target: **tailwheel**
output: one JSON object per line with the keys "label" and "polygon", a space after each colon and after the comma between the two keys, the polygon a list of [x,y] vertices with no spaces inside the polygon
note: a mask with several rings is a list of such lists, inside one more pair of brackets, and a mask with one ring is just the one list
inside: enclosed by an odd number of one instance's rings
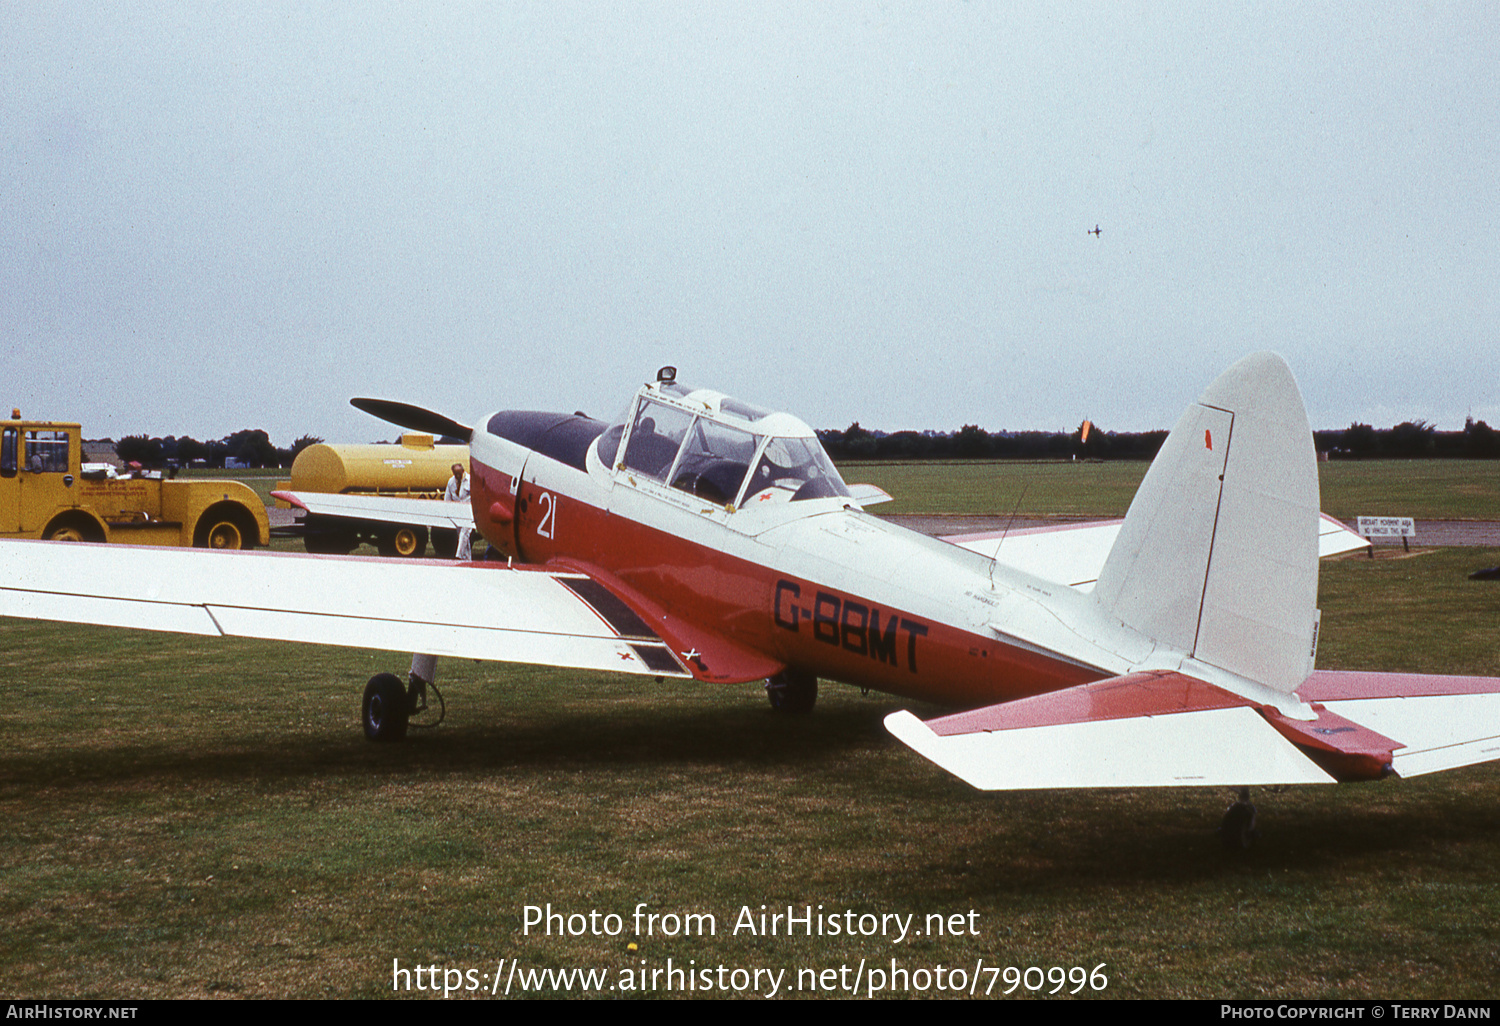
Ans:
{"label": "tailwheel", "polygon": [[1226,850],[1232,852],[1240,852],[1249,851],[1261,834],[1257,826],[1257,814],[1255,806],[1251,804],[1249,788],[1242,788],[1236,801],[1227,808],[1218,831],[1219,837]]}
{"label": "tailwheel", "polygon": [[362,720],[366,738],[373,742],[396,742],[405,739],[411,708],[411,701],[406,687],[398,677],[389,673],[382,673],[370,678],[364,691],[362,706]]}
{"label": "tailwheel", "polygon": [[804,714],[813,710],[817,695],[817,679],[815,675],[800,671],[786,670],[767,680],[766,691],[773,710],[788,714]]}

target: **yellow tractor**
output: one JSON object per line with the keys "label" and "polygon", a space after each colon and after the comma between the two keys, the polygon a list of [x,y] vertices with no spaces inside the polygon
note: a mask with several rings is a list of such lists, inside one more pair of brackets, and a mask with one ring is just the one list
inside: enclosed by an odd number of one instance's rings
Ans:
{"label": "yellow tractor", "polygon": [[237,549],[269,544],[269,524],[264,505],[252,490],[240,482],[224,480],[167,480],[159,473],[137,473],[122,477],[106,466],[83,466],[80,424],[74,423],[25,421],[16,409],[9,420],[0,422],[0,537]]}

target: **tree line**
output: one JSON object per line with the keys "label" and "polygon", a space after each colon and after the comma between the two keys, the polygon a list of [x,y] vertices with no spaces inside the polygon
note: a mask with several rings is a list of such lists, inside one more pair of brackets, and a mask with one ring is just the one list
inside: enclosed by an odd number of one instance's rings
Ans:
{"label": "tree line", "polygon": [[[1037,431],[987,431],[972,423],[952,432],[868,430],[856,422],[843,430],[822,429],[815,433],[834,461],[885,460],[904,461],[966,459],[1067,460],[1148,460],[1154,458],[1168,431],[1126,432],[1104,431],[1092,426],[1069,433]],[[1483,421],[1468,419],[1462,431],[1439,431],[1425,420],[1409,421],[1382,430],[1357,422],[1345,429],[1314,431],[1316,449],[1334,459],[1405,458],[1500,459],[1500,436]],[[128,436],[115,443],[116,454],[125,463],[136,462],[147,468],[199,465],[222,469],[227,458],[248,467],[289,467],[299,451],[324,439],[304,434],[288,448],[275,447],[264,430],[245,429],[217,440],[201,442],[189,437]]]}
{"label": "tree line", "polygon": [[[976,425],[966,425],[954,432],[920,431],[887,432],[866,430],[857,421],[844,430],[817,430],[819,439],[834,461],[980,459],[1049,460],[1057,459],[1146,460],[1154,458],[1167,436],[1168,431],[1128,432],[1103,431],[1094,426],[1069,433],[1033,431],[986,431]],[[1345,429],[1314,431],[1315,448],[1333,459],[1402,458],[1500,458],[1500,437],[1484,422],[1469,418],[1462,431],[1440,431],[1425,421],[1408,421],[1383,430],[1357,422]]]}
{"label": "tree line", "polygon": [[126,464],[137,463],[146,468],[202,466],[223,469],[227,460],[234,460],[238,466],[262,468],[289,467],[297,454],[310,445],[321,443],[323,439],[308,435],[298,438],[290,448],[278,448],[272,444],[266,431],[257,429],[245,429],[216,440],[202,442],[187,436],[148,437],[144,435],[128,436],[114,443],[115,454]]}
{"label": "tree line", "polygon": [[1422,420],[1404,422],[1388,429],[1377,429],[1367,424],[1355,423],[1345,430],[1313,432],[1318,450],[1328,452],[1333,459],[1391,458],[1457,458],[1490,459],[1500,458],[1500,437],[1484,422],[1469,417],[1462,431],[1439,431],[1432,425]]}

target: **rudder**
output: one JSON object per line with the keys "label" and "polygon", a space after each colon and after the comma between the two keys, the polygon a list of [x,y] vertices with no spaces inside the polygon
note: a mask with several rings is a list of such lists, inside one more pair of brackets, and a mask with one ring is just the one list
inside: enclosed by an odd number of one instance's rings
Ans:
{"label": "rudder", "polygon": [[1289,368],[1279,355],[1260,353],[1244,358],[1220,376],[1180,418],[1140,486],[1092,593],[1102,606],[1120,620],[1174,650],[1290,694],[1311,672],[1316,639],[1317,548],[1319,501],[1316,459],[1304,405]]}

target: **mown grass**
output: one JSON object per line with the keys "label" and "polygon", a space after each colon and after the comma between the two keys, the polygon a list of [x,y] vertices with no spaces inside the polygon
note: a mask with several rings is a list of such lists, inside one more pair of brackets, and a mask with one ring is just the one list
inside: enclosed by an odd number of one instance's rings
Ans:
{"label": "mown grass", "polygon": [[[895,500],[872,508],[874,512],[898,514],[1069,515],[1110,517],[1124,514],[1149,464],[1144,462],[1082,462],[930,461],[922,462],[846,462],[839,469],[847,481],[874,483],[886,489]],[[1454,460],[1386,460],[1378,461],[1337,461],[1318,464],[1324,511],[1336,517],[1375,516],[1409,516],[1427,519],[1500,519],[1500,461]],[[270,492],[290,471],[276,470],[186,471],[187,476],[228,478],[242,481],[270,504]]]}
{"label": "mown grass", "polygon": [[[738,967],[823,968],[895,956],[904,964],[1108,964],[1111,996],[1494,996],[1496,902],[1489,884],[1500,838],[1493,810],[1500,780],[1493,767],[1366,787],[1290,789],[1262,797],[1264,846],[1244,862],[1221,858],[1210,833],[1225,796],[1194,791],[980,795],[931,768],[887,738],[878,720],[898,702],[828,687],[813,718],[774,718],[755,688],[719,689],[488,665],[443,665],[453,715],[442,729],[398,748],[368,746],[358,737],[357,691],[365,676],[400,663],[391,655],[0,621],[0,643],[14,698],[0,714],[0,806],[10,827],[0,837],[0,907],[8,925],[0,972],[6,993],[38,996],[387,995],[391,959],[489,972],[498,957],[540,966],[660,967],[669,958]],[[1497,552],[1454,550],[1402,560],[1349,560],[1324,566],[1322,665],[1493,674],[1498,590],[1464,580],[1466,570],[1500,561]],[[881,511],[1121,514],[1145,466],[1141,464],[931,464],[847,469],[900,497]],[[1393,493],[1412,516],[1489,516],[1496,480],[1489,464],[1325,464],[1324,508],[1363,512]],[[740,905],[978,914],[981,936],[888,942],[728,935]],[[522,937],[521,906],[550,902],[561,910],[714,912],[721,926],[717,938],[645,939],[639,955],[626,954],[623,939]]]}
{"label": "mown grass", "polygon": [[[24,997],[389,996],[393,961],[490,973],[502,957],[537,967],[663,968],[666,963],[790,970],[882,965],[1106,965],[1109,997],[1495,997],[1500,948],[1500,767],[1479,767],[1408,781],[1261,791],[1262,845],[1246,859],[1224,857],[1212,833],[1229,794],[1208,789],[980,794],[924,762],[885,734],[880,719],[902,702],[829,685],[809,718],[776,717],[758,690],[451,661],[440,666],[449,721],[399,747],[366,744],[357,725],[358,692],[369,674],[403,664],[390,654],[0,620],[0,654],[10,685],[0,716],[0,890],[0,992]],[[1322,665],[1476,673],[1500,669],[1500,586],[1466,581],[1468,570],[1500,562],[1500,550],[1452,549],[1404,559],[1350,559],[1324,564]],[[979,936],[920,937],[899,946],[878,938],[736,936],[730,931],[741,906],[977,915]],[[522,907],[550,903],[559,911],[714,913],[714,937],[613,938],[522,935]]]}
{"label": "mown grass", "polygon": [[[847,481],[875,483],[893,495],[894,501],[874,507],[875,512],[897,514],[1007,514],[1123,516],[1149,464],[1142,462],[1032,462],[847,463],[839,468]],[[1319,465],[1323,511],[1337,517],[1374,516],[1408,516],[1427,519],[1500,519],[1500,461],[1424,460],[1406,461],[1327,462]]]}
{"label": "mown grass", "polygon": [[179,478],[187,479],[235,480],[243,483],[258,495],[269,508],[275,501],[270,495],[279,482],[290,479],[290,468],[249,468],[228,470],[212,469],[186,469],[180,472]]}

